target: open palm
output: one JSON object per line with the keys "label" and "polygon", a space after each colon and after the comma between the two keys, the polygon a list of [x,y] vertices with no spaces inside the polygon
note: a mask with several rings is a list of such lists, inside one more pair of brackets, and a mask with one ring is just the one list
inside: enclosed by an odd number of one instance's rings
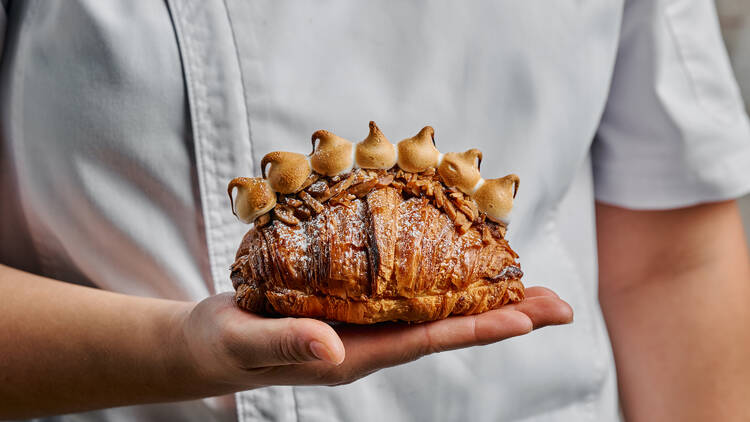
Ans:
{"label": "open palm", "polygon": [[310,318],[266,318],[243,311],[236,306],[230,294],[218,295],[205,300],[196,306],[186,321],[185,332],[198,362],[207,366],[204,371],[239,389],[271,385],[333,385],[351,382],[380,369],[406,363],[432,353],[479,345],[484,345],[527,333],[537,328],[572,322],[573,314],[571,307],[550,290],[542,287],[526,288],[526,300],[478,315],[449,317],[443,320],[421,324],[387,323],[365,326],[342,324],[331,325]]}

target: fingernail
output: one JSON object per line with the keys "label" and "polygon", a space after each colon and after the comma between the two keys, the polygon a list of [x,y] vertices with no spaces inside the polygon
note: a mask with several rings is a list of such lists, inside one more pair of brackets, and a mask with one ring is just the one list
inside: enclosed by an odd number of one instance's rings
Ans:
{"label": "fingernail", "polygon": [[317,341],[312,341],[309,345],[310,350],[314,356],[320,360],[325,361],[332,364],[337,365],[341,363],[335,358],[328,347],[321,342]]}

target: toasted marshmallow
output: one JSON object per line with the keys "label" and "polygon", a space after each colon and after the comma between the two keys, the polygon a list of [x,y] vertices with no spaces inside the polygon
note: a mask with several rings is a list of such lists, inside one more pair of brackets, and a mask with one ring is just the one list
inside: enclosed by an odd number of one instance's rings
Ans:
{"label": "toasted marshmallow", "polygon": [[265,155],[261,161],[261,169],[263,177],[266,178],[266,166],[270,164],[268,175],[268,181],[272,189],[276,192],[287,194],[298,192],[311,172],[311,167],[307,157],[299,153],[279,151],[275,151]]}
{"label": "toasted marshmallow", "polygon": [[369,124],[369,135],[362,141],[356,144],[355,151],[355,163],[357,167],[367,169],[391,169],[396,163],[396,148],[383,134],[375,123],[372,120]]}
{"label": "toasted marshmallow", "polygon": [[517,192],[520,181],[519,177],[513,173],[502,178],[486,180],[480,185],[471,197],[476,201],[480,211],[484,212],[491,221],[507,224],[513,205],[513,199]]}
{"label": "toasted marshmallow", "polygon": [[413,137],[402,140],[398,144],[398,164],[401,169],[410,172],[422,172],[432,167],[437,167],[440,153],[436,148],[434,144],[434,129],[429,126],[425,126],[418,134]]}
{"label": "toasted marshmallow", "polygon": [[456,186],[463,192],[470,195],[481,178],[479,170],[482,158],[482,153],[477,149],[471,149],[461,153],[457,153],[453,152],[444,154],[442,159],[438,166],[437,170],[443,181],[448,186]]}
{"label": "toasted marshmallow", "polygon": [[[333,176],[350,171],[354,166],[353,157],[353,143],[326,130],[317,130],[312,136],[313,152],[310,157],[310,164],[313,170],[318,173],[325,176]],[[319,140],[317,147],[315,141]]]}
{"label": "toasted marshmallow", "polygon": [[[270,211],[276,204],[276,196],[267,180],[260,178],[239,177],[232,180],[227,187],[233,214],[239,218],[242,222],[249,224],[253,222],[260,216]],[[233,198],[233,190],[237,188],[237,192],[236,199]]]}

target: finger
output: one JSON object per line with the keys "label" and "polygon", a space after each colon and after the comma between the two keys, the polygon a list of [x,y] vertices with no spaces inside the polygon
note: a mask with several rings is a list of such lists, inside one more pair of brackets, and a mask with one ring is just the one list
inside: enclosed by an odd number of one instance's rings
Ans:
{"label": "finger", "polygon": [[545,287],[539,286],[534,286],[525,289],[525,295],[527,298],[541,296],[548,296],[556,298],[560,297],[552,290]]}
{"label": "finger", "polygon": [[530,297],[519,303],[505,306],[504,309],[513,310],[524,313],[532,322],[535,329],[549,325],[557,325],[570,323],[573,319],[573,311],[568,303],[558,298],[549,296],[537,296]]}
{"label": "finger", "polygon": [[408,362],[430,353],[478,345],[483,345],[526,333],[532,330],[532,323],[527,315],[514,311],[496,310],[477,315],[452,317],[443,320],[422,324],[407,325],[403,324],[389,324],[378,327],[377,332],[363,328],[341,331],[340,334],[347,349],[347,363],[355,365],[369,362],[378,369],[384,367]]}
{"label": "finger", "polygon": [[317,320],[306,318],[274,318],[246,318],[240,327],[228,342],[227,348],[233,353],[239,355],[248,363],[248,367],[259,368],[271,366],[295,364],[314,361],[323,361],[337,366],[344,360],[345,354],[344,346],[338,335],[329,325]]}
{"label": "finger", "polygon": [[273,372],[264,374],[278,384],[336,384],[352,381],[380,369],[409,362],[431,353],[478,345],[483,345],[526,333],[532,330],[532,322],[523,312],[501,309],[472,316],[450,317],[444,320],[422,324],[412,324],[390,323],[363,327],[357,326],[341,326],[336,329],[346,348],[346,358],[342,364],[336,367],[322,362],[315,362],[297,366],[285,366],[274,368]]}
{"label": "finger", "polygon": [[514,310],[504,309],[499,309],[476,315],[454,317],[426,324],[425,328],[429,342],[427,350],[431,353],[479,345],[485,345],[530,332],[533,327],[532,322],[526,314]]}
{"label": "finger", "polygon": [[374,332],[364,328],[353,329],[346,326],[340,333],[347,350],[347,358],[342,366],[358,368],[367,373],[383,368],[409,362],[427,354],[492,343],[527,333],[533,329],[548,325],[566,323],[572,321],[572,310],[567,303],[555,297],[546,295],[545,290],[539,290],[540,296],[534,296],[517,305],[505,306],[499,309],[476,315],[452,317],[442,320],[429,323],[414,325],[390,324],[379,327],[378,331]]}

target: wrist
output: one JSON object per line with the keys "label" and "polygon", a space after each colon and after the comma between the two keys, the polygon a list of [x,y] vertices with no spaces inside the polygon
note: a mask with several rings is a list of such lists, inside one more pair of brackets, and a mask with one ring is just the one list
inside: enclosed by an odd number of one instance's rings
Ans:
{"label": "wrist", "polygon": [[196,355],[196,350],[192,345],[193,341],[189,326],[192,311],[196,304],[192,302],[171,302],[155,326],[156,344],[159,344],[158,351],[162,363],[163,379],[170,384],[170,389],[176,394],[186,399],[210,396],[222,393],[224,391],[217,391],[217,387],[202,363],[203,359]]}
{"label": "wrist", "polygon": [[184,389],[183,393],[192,397],[207,397],[239,391],[243,387],[227,382],[234,374],[218,352],[219,342],[216,337],[221,327],[213,327],[213,315],[209,315],[210,309],[205,309],[202,303],[190,302],[175,302],[174,306],[165,321],[164,334],[167,343],[164,348],[166,354],[164,358],[166,372]]}

